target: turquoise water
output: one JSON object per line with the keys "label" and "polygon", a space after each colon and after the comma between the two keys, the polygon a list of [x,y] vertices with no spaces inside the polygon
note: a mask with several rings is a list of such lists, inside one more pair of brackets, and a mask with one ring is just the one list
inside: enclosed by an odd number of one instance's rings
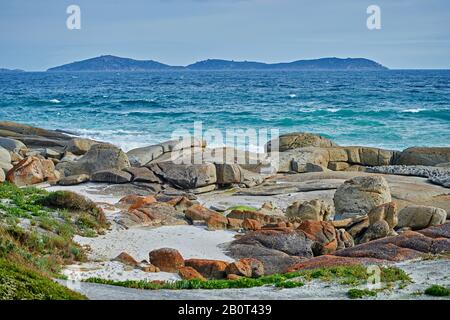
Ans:
{"label": "turquoise water", "polygon": [[30,124],[46,128],[67,130],[84,136],[114,143],[127,150],[139,146],[147,145],[170,139],[173,130],[183,128],[192,130],[194,121],[203,121],[203,129],[216,128],[223,131],[228,128],[246,129],[275,128],[281,132],[304,131],[322,134],[343,145],[366,145],[397,149],[418,145],[427,146],[450,146],[450,71],[376,71],[372,72],[254,71],[174,71],[143,73],[43,73],[0,74],[0,119]]}

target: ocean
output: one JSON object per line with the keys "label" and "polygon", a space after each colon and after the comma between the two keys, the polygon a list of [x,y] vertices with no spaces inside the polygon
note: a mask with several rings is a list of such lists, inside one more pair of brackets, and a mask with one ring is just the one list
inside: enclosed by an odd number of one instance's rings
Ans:
{"label": "ocean", "polygon": [[[183,70],[140,73],[58,73],[40,72],[0,74],[0,119],[24,123],[45,128],[65,130],[81,136],[114,143],[125,150],[157,143],[170,139],[174,130],[181,129],[193,130],[194,121],[201,121],[204,129],[218,129],[224,132],[228,129],[275,129],[282,133],[300,131],[317,133],[329,138],[342,145],[356,145],[373,146],[391,149],[402,149],[413,146],[450,146],[450,70],[414,70],[360,71],[187,71]],[[261,148],[262,143],[258,146],[250,146],[249,150]]]}

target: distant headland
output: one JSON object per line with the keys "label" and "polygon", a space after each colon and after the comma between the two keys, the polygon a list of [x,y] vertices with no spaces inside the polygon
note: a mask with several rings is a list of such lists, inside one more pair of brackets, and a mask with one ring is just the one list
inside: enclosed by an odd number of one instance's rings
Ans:
{"label": "distant headland", "polygon": [[268,63],[249,61],[238,61],[230,60],[210,59],[201,61],[185,66],[172,66],[151,60],[138,60],[108,55],[104,55],[98,57],[70,63],[48,69],[49,72],[135,72],[166,70],[307,70],[328,71],[341,70],[356,71],[361,70],[365,71],[376,70],[387,70],[388,68],[372,60],[361,58],[338,58],[334,57],[306,60],[299,60],[291,62],[272,63]]}
{"label": "distant headland", "polygon": [[25,72],[24,70],[18,69],[12,69],[0,68],[0,73],[16,73]]}

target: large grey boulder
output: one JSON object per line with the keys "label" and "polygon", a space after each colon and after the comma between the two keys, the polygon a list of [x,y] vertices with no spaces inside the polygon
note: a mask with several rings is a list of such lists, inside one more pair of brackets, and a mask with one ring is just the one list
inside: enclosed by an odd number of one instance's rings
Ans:
{"label": "large grey boulder", "polygon": [[303,173],[307,172],[308,163],[309,164],[317,165],[323,167],[327,167],[329,160],[329,154],[327,149],[314,147],[307,147],[303,148],[299,148],[277,153],[272,153],[272,160],[275,164],[278,160],[278,172],[296,172]]}
{"label": "large grey boulder", "polygon": [[[5,175],[13,166],[11,163],[11,156],[9,152],[9,151],[2,147],[0,147],[0,171]],[[3,182],[5,178],[6,177],[3,177]]]}
{"label": "large grey boulder", "polygon": [[12,122],[6,121],[2,121],[0,124],[0,128],[1,136],[8,137],[34,136],[44,137],[44,138],[60,140],[69,140],[70,138],[69,136],[60,132],[38,128],[23,124]]}
{"label": "large grey boulder", "polygon": [[2,147],[0,147],[0,162],[5,163],[11,163],[11,156],[8,150]]}
{"label": "large grey boulder", "polygon": [[249,233],[234,241],[228,246],[229,255],[236,259],[247,258],[254,258],[262,262],[267,274],[280,273],[284,272],[291,265],[299,261],[303,258],[311,258],[313,255],[312,247],[313,243],[302,230],[296,230],[285,229],[281,230],[260,230]]}
{"label": "large grey boulder", "polygon": [[67,186],[76,185],[89,181],[90,179],[89,175],[85,174],[82,174],[78,175],[68,176],[63,178],[58,181],[58,184],[63,186]]}
{"label": "large grey boulder", "polygon": [[389,185],[383,176],[360,176],[347,180],[340,186],[337,189],[334,196],[334,202],[336,215],[344,215],[345,217],[349,217],[357,215],[363,215],[368,214],[371,209],[385,203],[391,202],[391,195]]}
{"label": "large grey boulder", "polygon": [[7,150],[13,152],[18,152],[21,150],[27,149],[26,145],[20,141],[15,139],[0,137],[0,147],[2,147]]}
{"label": "large grey boulder", "polygon": [[126,183],[130,182],[133,176],[129,173],[121,170],[113,169],[109,169],[111,170],[104,170],[96,172],[91,176],[91,181],[95,182],[116,183],[114,184]]}
{"label": "large grey boulder", "polygon": [[5,180],[5,174],[3,170],[0,170],[0,182],[4,182]]}
{"label": "large grey boulder", "polygon": [[401,228],[406,227],[410,228],[414,230],[423,229],[432,226],[436,226],[445,223],[447,215],[447,212],[443,209],[429,206],[413,205],[403,208],[398,214],[398,227]]}
{"label": "large grey boulder", "polygon": [[309,201],[297,201],[288,206],[286,210],[286,216],[290,218],[298,218],[302,220],[306,220],[323,221],[331,220],[334,215],[334,207],[329,203],[323,200],[314,199]]}
{"label": "large grey boulder", "polygon": [[133,149],[127,152],[130,162],[133,167],[138,167],[143,166],[147,164],[152,161],[156,160],[162,156],[167,154],[167,156],[161,160],[165,161],[174,160],[176,154],[172,157],[171,153],[177,151],[188,149],[193,149],[202,148],[207,145],[205,141],[194,137],[190,137],[185,139],[173,140],[168,141],[155,145]]}
{"label": "large grey boulder", "polygon": [[450,162],[450,147],[414,147],[403,150],[396,160],[395,164],[402,165],[419,165],[432,166],[443,163]]}
{"label": "large grey boulder", "polygon": [[64,152],[69,152],[75,155],[83,155],[88,151],[89,151],[92,146],[99,143],[99,142],[93,140],[81,138],[74,138],[67,142]]}
{"label": "large grey boulder", "polygon": [[215,165],[211,163],[197,164],[178,164],[171,162],[162,162],[148,165],[148,168],[153,171],[156,175],[178,188],[185,189],[193,189],[214,184],[217,182],[216,170]]}
{"label": "large grey boulder", "polygon": [[244,180],[243,179],[242,168],[237,164],[215,164],[216,168],[217,179],[217,183],[221,185],[240,183]]}
{"label": "large grey boulder", "polygon": [[392,150],[388,150],[370,147],[352,146],[348,146],[344,147],[330,148],[329,151],[329,157],[330,161],[344,161],[353,164],[367,166],[374,166],[387,165],[391,164],[397,152]]}
{"label": "large grey boulder", "polygon": [[133,175],[132,176],[132,180],[133,182],[152,183],[161,183],[161,179],[158,178],[149,168],[145,167],[130,167],[123,170]]}
{"label": "large grey boulder", "polygon": [[5,174],[14,167],[13,166],[11,163],[7,163],[3,162],[0,161],[0,168]]}
{"label": "large grey boulder", "polygon": [[122,150],[112,145],[106,144],[97,144],[92,146],[90,150],[83,156],[76,161],[70,162],[60,162],[56,167],[57,170],[61,172],[65,176],[69,176],[81,174],[86,174],[91,175],[96,172],[104,170],[116,169],[121,170],[130,166],[127,156]]}
{"label": "large grey boulder", "polygon": [[130,163],[133,167],[138,167],[143,166],[153,160],[154,160],[163,154],[164,150],[162,146],[158,145],[154,145],[150,146],[133,149],[127,152],[127,155],[129,159]]}
{"label": "large grey boulder", "polygon": [[40,149],[49,147],[59,151],[63,150],[66,144],[71,138],[70,136],[57,131],[47,130],[13,122],[0,122],[0,136],[6,138],[17,140],[26,145],[28,149]]}
{"label": "large grey boulder", "polygon": [[[279,151],[281,152],[294,149],[306,147],[320,147],[324,148],[328,147],[337,146],[334,142],[330,140],[319,135],[310,133],[302,132],[295,132],[281,135],[277,138],[273,140],[268,142],[265,147],[268,152],[275,151]],[[277,143],[278,145],[278,150],[273,150]]]}

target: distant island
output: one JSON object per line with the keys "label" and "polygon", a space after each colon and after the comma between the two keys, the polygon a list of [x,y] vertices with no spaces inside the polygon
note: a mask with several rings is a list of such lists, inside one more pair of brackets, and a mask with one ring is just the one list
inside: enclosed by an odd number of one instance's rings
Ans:
{"label": "distant island", "polygon": [[25,72],[24,70],[18,69],[12,69],[0,68],[0,73],[18,73]]}
{"label": "distant island", "polygon": [[372,60],[361,58],[336,58],[336,57],[307,60],[299,60],[291,62],[277,63],[268,63],[248,61],[241,61],[210,59],[201,61],[185,66],[172,66],[151,60],[137,60],[109,55],[104,55],[98,57],[66,64],[48,69],[48,72],[134,72],[166,70],[316,70],[320,71],[347,70],[353,71],[354,70],[387,70],[388,68]]}

